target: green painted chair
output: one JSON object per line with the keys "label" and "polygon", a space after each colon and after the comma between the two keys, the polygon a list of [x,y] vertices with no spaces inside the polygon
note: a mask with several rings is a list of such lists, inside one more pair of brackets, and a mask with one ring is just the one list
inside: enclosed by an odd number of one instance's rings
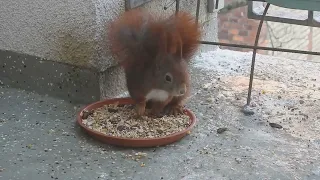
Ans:
{"label": "green painted chair", "polygon": [[[264,21],[269,21],[285,23],[316,27],[320,27],[320,22],[314,18],[314,11],[320,11],[320,0],[248,0],[248,19],[256,19],[260,21],[256,35],[255,41],[253,46],[234,44],[206,41],[202,41],[199,43],[208,45],[229,46],[239,47],[246,48],[252,48],[253,50],[252,61],[251,66],[249,86],[248,91],[247,102],[245,106],[243,107],[242,112],[247,115],[255,114],[250,107],[252,87],[253,81],[255,61],[256,57],[257,49],[262,49],[267,50],[287,52],[296,53],[316,55],[320,56],[320,52],[305,51],[279,48],[258,47],[258,43],[262,26]],[[304,10],[308,11],[308,18],[303,20],[286,18],[269,16],[266,16],[268,10],[271,5],[292,9]],[[259,13],[253,11],[253,2],[268,2],[264,10],[262,16],[259,11]],[[196,13],[196,20],[198,23],[198,18],[200,6],[200,0],[197,0]],[[180,10],[179,9],[179,1],[181,0],[176,0],[176,11]],[[219,0],[215,0],[215,4],[218,4]],[[207,0],[212,1],[214,0]]]}
{"label": "green painted chair", "polygon": [[[308,20],[300,21],[301,25],[306,25],[313,26],[312,23],[314,23],[313,16],[313,11],[320,11],[320,0],[263,0],[268,3],[267,4],[262,15],[263,16],[257,16],[255,17],[260,17],[260,21],[257,32],[253,51],[251,67],[249,86],[248,92],[247,101],[246,105],[244,106],[242,110],[244,114],[249,115],[251,115],[255,113],[250,109],[251,95],[253,81],[254,71],[255,62],[257,50],[258,43],[262,26],[263,22],[265,19],[268,10],[270,6],[271,5],[275,5],[281,7],[288,8],[292,9],[305,10],[309,11]],[[267,20],[270,21],[276,20],[274,21],[278,22],[289,23],[290,19],[282,18],[283,19],[279,18],[268,17]],[[320,55],[320,53],[318,52],[313,52],[314,55]],[[300,22],[298,21],[290,21],[291,24],[295,24],[292,22]],[[250,1],[256,1],[254,0],[247,0]],[[319,22],[317,22],[318,24],[318,28],[319,26]],[[248,11],[248,15],[249,17],[249,13]],[[309,15],[312,14],[311,16]]]}
{"label": "green painted chair", "polygon": [[304,10],[315,11],[320,11],[320,0],[264,0],[267,2],[273,5],[274,5],[287,8],[294,9]]}

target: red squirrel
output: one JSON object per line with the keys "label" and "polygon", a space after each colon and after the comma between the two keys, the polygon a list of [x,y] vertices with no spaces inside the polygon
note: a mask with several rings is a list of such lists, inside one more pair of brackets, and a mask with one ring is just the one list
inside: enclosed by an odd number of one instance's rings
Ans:
{"label": "red squirrel", "polygon": [[188,69],[188,63],[198,47],[201,34],[199,26],[195,21],[192,16],[185,12],[179,12],[168,18],[164,19],[152,16],[151,14],[139,9],[124,12],[118,19],[110,23],[108,35],[111,51],[124,69],[126,80],[127,88],[131,97],[135,102],[138,117],[144,115],[147,102],[151,102],[151,115],[159,115],[166,109],[172,114],[176,115],[183,112],[184,101],[190,93],[190,79]]}

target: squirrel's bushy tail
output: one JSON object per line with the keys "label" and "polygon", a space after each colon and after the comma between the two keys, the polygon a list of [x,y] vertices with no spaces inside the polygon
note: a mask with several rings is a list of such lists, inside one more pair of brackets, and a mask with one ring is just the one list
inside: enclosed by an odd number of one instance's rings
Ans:
{"label": "squirrel's bushy tail", "polygon": [[108,31],[109,46],[111,51],[114,56],[115,54],[117,61],[118,59],[123,66],[128,58],[137,56],[143,50],[141,45],[143,44],[143,26],[148,26],[143,20],[143,15],[144,15],[141,11],[133,10],[126,12],[113,22],[109,24]]}
{"label": "squirrel's bushy tail", "polygon": [[130,66],[133,62],[136,65],[151,62],[156,59],[155,56],[159,54],[167,53],[171,53],[175,55],[179,54],[180,57],[188,60],[194,53],[199,44],[200,32],[199,28],[192,16],[186,13],[181,12],[163,21],[156,19],[148,13],[141,10],[131,10],[126,12],[115,21],[110,24],[108,34],[111,52],[112,52],[124,67]]}

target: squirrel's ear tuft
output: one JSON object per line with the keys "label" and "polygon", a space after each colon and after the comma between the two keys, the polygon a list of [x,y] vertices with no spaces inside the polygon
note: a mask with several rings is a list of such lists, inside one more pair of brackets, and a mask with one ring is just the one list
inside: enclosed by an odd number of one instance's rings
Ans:
{"label": "squirrel's ear tuft", "polygon": [[161,36],[159,36],[159,49],[158,53],[160,54],[167,55],[171,55],[175,57],[176,59],[180,59],[184,58],[182,56],[183,51],[182,50],[182,41],[178,31],[176,31],[171,29],[169,30],[167,29],[163,31],[162,32]]}
{"label": "squirrel's ear tuft", "polygon": [[169,22],[171,23],[168,23],[174,26],[170,28],[175,28],[175,31],[178,33],[181,40],[181,51],[182,57],[183,59],[188,60],[193,56],[200,44],[199,42],[201,37],[201,33],[199,25],[198,25],[193,17],[189,14],[185,12],[179,12],[170,18]]}
{"label": "squirrel's ear tuft", "polygon": [[176,60],[180,60],[183,59],[183,46],[181,38],[179,34],[175,31],[169,30],[171,31],[162,31],[160,35],[157,37],[159,37],[158,44],[158,48],[157,55],[170,55],[174,56]]}
{"label": "squirrel's ear tuft", "polygon": [[173,55],[178,59],[182,59],[183,51],[182,47],[183,43],[180,35],[177,31],[172,31],[170,34],[168,41],[169,52],[168,53]]}

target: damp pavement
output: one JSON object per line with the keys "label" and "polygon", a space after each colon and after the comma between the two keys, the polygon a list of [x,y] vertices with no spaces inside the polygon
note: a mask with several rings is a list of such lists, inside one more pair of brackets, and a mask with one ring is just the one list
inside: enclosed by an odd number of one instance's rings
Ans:
{"label": "damp pavement", "polygon": [[[67,101],[7,87],[0,86],[0,180],[45,180],[58,179],[67,180],[80,179],[84,180],[103,179],[114,179],[155,180],[159,179],[172,180],[181,179],[185,180],[228,179],[273,179],[290,180],[294,179],[313,180],[320,179],[320,132],[319,96],[316,90],[320,86],[315,79],[320,69],[320,64],[294,61],[264,56],[258,56],[255,85],[252,107],[256,113],[251,116],[246,116],[240,111],[245,102],[248,73],[250,62],[250,53],[239,53],[222,50],[218,52],[205,54],[197,58],[191,69],[193,85],[192,90],[193,94],[188,101],[187,107],[193,111],[198,119],[198,123],[191,133],[180,141],[164,147],[138,149],[113,147],[95,140],[86,135],[75,122],[75,115],[84,104],[71,104]],[[271,127],[269,123],[276,123],[283,128],[277,128]]]}

